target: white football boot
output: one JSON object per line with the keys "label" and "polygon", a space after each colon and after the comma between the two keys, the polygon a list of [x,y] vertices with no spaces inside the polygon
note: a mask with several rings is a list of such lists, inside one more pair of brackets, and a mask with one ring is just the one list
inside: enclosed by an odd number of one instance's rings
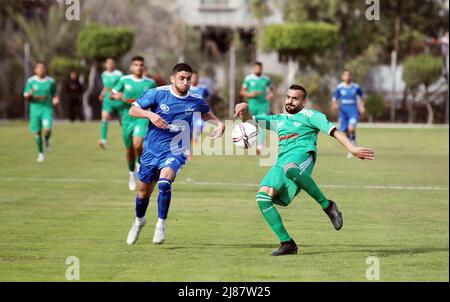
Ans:
{"label": "white football boot", "polygon": [[135,191],[136,189],[135,172],[130,172],[129,183],[128,182],[129,190],[131,191]]}
{"label": "white football boot", "polygon": [[165,240],[165,220],[158,219],[158,222],[156,226],[153,239],[153,243],[156,244],[163,244]]}
{"label": "white football boot", "polygon": [[127,244],[129,245],[133,245],[138,239],[139,235],[141,232],[146,223],[146,219],[145,218],[141,218],[141,219],[136,218],[136,219],[131,229],[128,234],[127,240]]}
{"label": "white football boot", "polygon": [[44,162],[44,154],[43,153],[39,153],[37,158],[37,162],[41,163]]}

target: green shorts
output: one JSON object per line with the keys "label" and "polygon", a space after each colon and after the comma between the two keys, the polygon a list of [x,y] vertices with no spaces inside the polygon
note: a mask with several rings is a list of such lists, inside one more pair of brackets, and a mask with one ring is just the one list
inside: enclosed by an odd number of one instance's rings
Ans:
{"label": "green shorts", "polygon": [[124,102],[115,100],[111,100],[108,98],[106,96],[102,104],[102,112],[108,112],[110,115],[114,113],[115,111],[120,117],[123,111],[126,106],[126,105]]}
{"label": "green shorts", "polygon": [[302,189],[285,175],[284,168],[288,163],[294,163],[299,166],[303,173],[312,174],[315,162],[315,152],[307,153],[302,153],[304,152],[296,153],[291,152],[280,156],[277,162],[268,172],[260,184],[260,187],[267,186],[265,187],[270,187],[277,191],[277,195],[273,200],[274,203],[281,206],[288,206],[300,192]]}
{"label": "green shorts", "polygon": [[43,129],[52,129],[53,121],[53,107],[35,106],[31,105],[30,108],[30,116],[29,131],[33,133],[35,133],[39,132]]}
{"label": "green shorts", "polygon": [[122,131],[123,141],[126,148],[132,147],[133,143],[133,137],[138,137],[145,138],[148,130],[148,125],[149,121],[148,119],[144,119],[131,117],[127,115],[122,118]]}

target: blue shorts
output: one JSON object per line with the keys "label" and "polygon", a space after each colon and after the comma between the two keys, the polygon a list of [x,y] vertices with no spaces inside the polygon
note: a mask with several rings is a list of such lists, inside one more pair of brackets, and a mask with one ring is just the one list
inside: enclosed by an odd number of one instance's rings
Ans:
{"label": "blue shorts", "polygon": [[339,118],[340,122],[340,128],[339,130],[343,132],[347,132],[350,125],[354,126],[356,128],[357,125],[359,121],[359,113],[358,109],[341,109]]}
{"label": "blue shorts", "polygon": [[138,175],[138,179],[143,183],[149,184],[159,179],[160,171],[164,168],[170,168],[177,174],[182,167],[188,162],[188,157],[184,155],[178,155],[174,156],[173,154],[169,153],[168,154],[156,157],[151,160],[149,164],[142,164],[139,169]]}

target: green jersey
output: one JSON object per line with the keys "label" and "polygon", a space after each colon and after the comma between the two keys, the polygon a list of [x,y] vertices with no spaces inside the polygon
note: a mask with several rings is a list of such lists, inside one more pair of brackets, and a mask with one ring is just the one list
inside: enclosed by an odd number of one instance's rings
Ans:
{"label": "green jersey", "polygon": [[268,90],[272,85],[271,79],[267,76],[263,75],[259,76],[252,74],[245,78],[243,85],[247,90],[248,92],[252,92],[256,91],[262,93],[254,98],[249,98],[249,106],[256,105],[266,104],[269,101],[266,99]]}
{"label": "green jersey", "polygon": [[157,87],[156,82],[148,77],[144,77],[140,79],[135,78],[133,75],[128,75],[121,77],[119,81],[113,89],[113,92],[116,93],[123,92],[123,101],[129,104],[129,106],[138,99],[148,90]]}
{"label": "green jersey", "polygon": [[109,100],[110,94],[112,90],[117,84],[123,75],[123,73],[122,72],[118,70],[114,70],[113,72],[104,71],[101,76],[102,81],[105,89],[105,98]]}
{"label": "green jersey", "polygon": [[332,130],[337,128],[333,124],[329,122],[326,116],[320,112],[314,110],[304,109],[300,112],[293,115],[288,114],[270,115],[262,115],[254,117],[256,121],[266,121],[266,127],[267,129],[276,131],[279,137],[279,158],[289,152],[302,152],[306,153],[313,152],[317,153],[317,138],[320,131],[328,135],[332,134]]}
{"label": "green jersey", "polygon": [[24,92],[24,96],[28,97],[31,91],[33,90],[32,96],[30,99],[30,106],[35,107],[37,106],[42,107],[53,108],[52,102],[52,98],[56,96],[56,84],[53,78],[47,76],[41,80],[36,76],[28,78]]}

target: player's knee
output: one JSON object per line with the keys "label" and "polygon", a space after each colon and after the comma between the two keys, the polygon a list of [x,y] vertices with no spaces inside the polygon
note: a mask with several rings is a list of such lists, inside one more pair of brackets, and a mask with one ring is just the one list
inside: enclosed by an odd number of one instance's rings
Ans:
{"label": "player's knee", "polygon": [[158,182],[158,188],[160,192],[167,193],[171,192],[172,182],[168,179],[161,178]]}

